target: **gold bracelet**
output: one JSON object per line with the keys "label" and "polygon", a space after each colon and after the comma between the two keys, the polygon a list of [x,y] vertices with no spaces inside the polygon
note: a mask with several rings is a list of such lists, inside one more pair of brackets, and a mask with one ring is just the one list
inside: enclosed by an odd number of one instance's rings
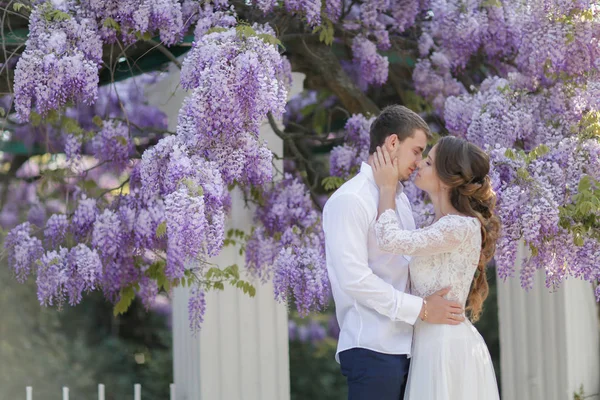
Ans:
{"label": "gold bracelet", "polygon": [[425,321],[427,318],[427,302],[424,298],[423,300],[423,307],[424,311],[423,316],[421,319],[423,321]]}

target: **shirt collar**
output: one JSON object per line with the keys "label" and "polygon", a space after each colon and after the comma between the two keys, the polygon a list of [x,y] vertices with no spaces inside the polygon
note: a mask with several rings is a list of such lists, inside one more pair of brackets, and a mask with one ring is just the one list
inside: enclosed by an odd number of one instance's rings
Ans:
{"label": "shirt collar", "polygon": [[[364,174],[368,180],[372,182],[375,186],[377,186],[374,178],[372,167],[368,164],[364,162],[362,162],[360,169],[360,174]],[[403,193],[404,187],[402,183],[403,182],[399,182],[397,188],[396,196],[397,194],[397,196]]]}

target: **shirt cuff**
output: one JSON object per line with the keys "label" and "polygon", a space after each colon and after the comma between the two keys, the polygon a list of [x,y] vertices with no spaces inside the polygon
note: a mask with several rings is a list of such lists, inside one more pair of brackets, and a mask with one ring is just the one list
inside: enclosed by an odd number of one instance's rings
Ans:
{"label": "shirt cuff", "polygon": [[401,293],[400,299],[400,303],[396,314],[397,319],[410,324],[411,325],[415,324],[420,313],[423,305],[423,300],[422,298],[405,293]]}

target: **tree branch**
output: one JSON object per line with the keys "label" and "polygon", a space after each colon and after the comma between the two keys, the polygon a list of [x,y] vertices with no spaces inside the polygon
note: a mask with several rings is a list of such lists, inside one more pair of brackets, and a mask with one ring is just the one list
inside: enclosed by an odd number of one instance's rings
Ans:
{"label": "tree branch", "polygon": [[149,51],[155,48],[161,52],[163,54],[181,70],[182,69],[182,65],[179,61],[163,44],[150,39],[145,41],[153,45],[154,47],[149,50],[147,51]]}
{"label": "tree branch", "polygon": [[325,86],[339,98],[342,104],[347,111],[352,114],[357,113],[370,113],[375,115],[379,113],[379,109],[375,103],[363,92],[354,83],[341,67],[340,61],[333,52],[331,47],[319,42],[318,38],[313,35],[285,35],[286,39],[283,43],[290,54],[290,59],[294,65],[294,69],[306,73],[308,77],[318,76]]}
{"label": "tree branch", "polygon": [[277,136],[281,138],[284,142],[284,146],[287,144],[295,159],[298,163],[299,168],[305,172],[310,171],[314,177],[314,181],[312,185],[308,178],[307,174],[300,174],[304,182],[308,189],[314,204],[316,208],[322,211],[316,192],[319,182],[320,174],[312,167],[311,163],[300,150],[293,139],[287,134],[279,129],[273,116],[269,111],[268,116],[268,120],[271,127]]}

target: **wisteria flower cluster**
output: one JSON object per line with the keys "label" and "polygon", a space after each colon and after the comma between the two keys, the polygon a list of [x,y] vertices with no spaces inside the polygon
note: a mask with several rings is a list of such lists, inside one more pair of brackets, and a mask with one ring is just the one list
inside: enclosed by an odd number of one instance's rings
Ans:
{"label": "wisteria flower cluster", "polygon": [[[323,3],[329,3],[329,1],[323,0],[284,0],[283,5],[287,11],[293,14],[300,15],[305,18],[308,25],[314,27],[321,24],[321,11]],[[273,10],[279,3],[275,0],[257,0],[252,2],[265,14]],[[341,5],[339,0],[334,0],[327,8],[329,16],[339,14],[341,10]]]}
{"label": "wisteria flower cluster", "polygon": [[278,300],[285,302],[292,300],[301,315],[306,315],[312,310],[321,310],[328,304],[330,291],[325,262],[324,236],[319,215],[305,185],[299,179],[287,174],[284,179],[277,183],[269,190],[264,193],[264,201],[256,211],[257,222],[261,223],[252,233],[246,243],[246,266],[252,274],[263,280],[273,279],[275,295]]}
{"label": "wisteria flower cluster", "polygon": [[[225,222],[230,202],[227,184],[262,186],[272,180],[272,152],[259,139],[259,129],[269,113],[279,119],[283,113],[291,78],[290,63],[281,56],[275,44],[274,31],[268,26],[241,26],[236,29],[236,14],[224,1],[196,5],[170,0],[148,0],[117,2],[92,1],[58,4],[44,3],[34,7],[31,19],[31,36],[17,73],[29,74],[25,68],[29,53],[62,63],[72,53],[95,63],[93,74],[72,70],[80,79],[93,75],[93,90],[68,91],[55,85],[61,82],[50,74],[42,79],[31,76],[31,86],[26,79],[19,79],[23,86],[17,86],[17,108],[25,117],[34,104],[42,115],[84,95],[93,103],[98,93],[98,66],[101,62],[102,44],[123,40],[128,43],[138,40],[142,34],[158,32],[164,44],[175,44],[181,37],[185,26],[196,23],[196,40],[183,65],[182,86],[192,91],[180,112],[177,134],[165,137],[143,154],[140,162],[131,169],[130,160],[135,156],[134,135],[141,133],[145,127],[165,129],[164,113],[156,113],[159,118],[149,118],[153,108],[137,114],[145,100],[131,90],[116,96],[118,85],[103,88],[102,98],[94,106],[69,108],[64,113],[77,122],[70,122],[70,133],[62,133],[54,127],[45,130],[46,144],[51,130],[52,145],[66,153],[67,159],[80,160],[84,154],[91,154],[98,162],[131,173],[129,193],[106,200],[86,196],[85,190],[69,205],[70,213],[53,213],[45,224],[42,241],[33,234],[21,247],[13,245],[11,266],[23,278],[41,256],[38,245],[49,247],[41,263],[46,266],[38,276],[38,286],[47,288],[40,300],[45,304],[60,304],[68,297],[71,303],[79,302],[81,290],[70,288],[73,274],[66,273],[69,250],[75,243],[85,244],[102,259],[100,274],[92,286],[77,284],[83,291],[100,287],[111,300],[118,301],[129,295],[132,286],[148,305],[148,297],[160,289],[152,280],[162,273],[171,284],[187,278],[186,271],[190,264],[218,254],[223,246]],[[164,272],[156,271],[157,254],[165,254]],[[25,226],[12,236],[25,236]],[[33,141],[45,134],[34,132]],[[320,18],[320,3],[315,16]],[[96,132],[88,142],[89,132]]]}
{"label": "wisteria flower cluster", "polygon": [[[31,123],[18,126],[12,134],[29,148],[52,154],[53,167],[44,169],[27,162],[16,174],[23,184],[7,188],[10,199],[0,213],[0,224],[12,228],[5,240],[8,261],[20,282],[35,274],[40,302],[45,305],[77,304],[86,291],[101,290],[122,311],[136,294],[148,308],[157,293],[174,285],[196,283],[189,304],[191,328],[199,328],[206,308],[204,262],[221,251],[225,243],[225,224],[231,202],[228,190],[235,186],[258,202],[255,227],[245,243],[247,270],[259,279],[273,279],[277,300],[293,303],[301,315],[326,306],[329,298],[320,216],[304,183],[290,174],[273,184],[273,155],[258,134],[268,115],[278,120],[284,112],[292,71],[270,26],[238,21],[235,5],[223,0],[201,2],[189,0],[36,1],[30,8],[29,38],[15,70],[15,107],[18,118]],[[590,281],[598,280],[598,240],[570,230],[564,211],[578,194],[578,184],[587,177],[600,180],[600,151],[597,138],[582,128],[582,121],[600,109],[598,8],[590,0],[549,2],[537,0],[523,6],[523,1],[387,0],[344,2],[337,0],[258,0],[244,3],[244,11],[253,6],[260,10],[262,23],[272,11],[296,16],[292,29],[311,30],[325,42],[349,46],[348,58],[339,62],[365,92],[388,81],[391,60],[384,53],[408,45],[419,58],[413,70],[414,90],[432,104],[449,132],[488,149],[493,163],[492,178],[503,228],[496,259],[501,278],[513,275],[518,243],[523,239],[531,249],[520,272],[523,287],[531,287],[534,270],[545,268],[548,287],[558,286],[567,275],[581,276]],[[193,31],[195,40],[182,65],[181,86],[190,92],[179,112],[175,135],[167,131],[166,115],[148,105],[136,80],[98,87],[104,45],[129,45],[158,36],[162,46],[174,45]],[[331,151],[330,172],[339,182],[350,178],[368,156],[370,119],[358,113],[347,120],[344,144]],[[430,222],[432,206],[410,182],[404,192],[410,197],[418,226]],[[101,184],[97,178],[109,171],[114,185]],[[54,199],[42,202],[38,192],[51,191]],[[54,169],[65,157],[72,164]],[[83,166],[92,157],[99,164]],[[307,122],[290,116],[286,121]],[[156,77],[143,77],[150,84]],[[20,203],[32,206],[22,211]]]}
{"label": "wisteria flower cluster", "polygon": [[60,108],[70,100],[78,100],[90,105],[96,100],[98,89],[98,73],[102,58],[102,44],[95,21],[80,15],[62,12],[62,17],[52,17],[51,12],[56,12],[50,2],[36,5],[30,16],[29,35],[26,45],[26,49],[18,61],[15,73],[15,108],[21,121],[28,121],[31,108],[35,106],[41,114]]}
{"label": "wisteria flower cluster", "polygon": [[216,163],[227,184],[235,183],[261,185],[272,180],[272,154],[258,138],[260,125],[264,123],[266,115],[270,113],[276,118],[281,117],[287,97],[287,93],[291,80],[290,64],[265,37],[270,37],[275,34],[269,27],[256,25],[208,33],[197,40],[184,63],[181,75],[182,87],[192,90],[192,94],[185,100],[179,115],[178,134],[185,142],[191,151],[201,151],[208,160]]}
{"label": "wisteria flower cluster", "polygon": [[447,98],[444,115],[447,127],[450,133],[464,138],[480,146],[491,143],[496,143],[506,147],[515,147],[517,143],[522,143],[523,150],[531,150],[541,144],[554,145],[564,138],[572,136],[577,132],[579,123],[587,110],[594,110],[599,108],[599,86],[593,82],[583,87],[575,87],[571,84],[558,84],[532,93],[519,89],[518,84],[511,76],[507,79],[495,77],[484,80],[478,93]]}
{"label": "wisteria flower cluster", "polygon": [[[515,265],[521,262],[522,266],[520,273],[521,283],[524,288],[532,288],[534,272],[543,267],[546,272],[546,283],[548,287],[557,287],[567,275],[582,276],[590,282],[600,278],[599,272],[594,268],[600,249],[600,244],[591,238],[584,238],[581,246],[575,246],[573,234],[562,226],[559,210],[571,201],[572,197],[577,194],[577,183],[586,175],[597,181],[600,177],[597,166],[592,163],[600,150],[600,143],[596,140],[581,140],[575,137],[563,140],[556,146],[529,159],[522,153],[515,152],[499,145],[490,149],[493,167],[492,173],[498,195],[498,213],[503,223],[503,234],[499,240],[496,255],[496,263],[500,277],[505,278],[514,274]],[[522,238],[529,247],[530,252],[525,254],[523,259],[517,260],[517,248]]]}
{"label": "wisteria flower cluster", "polygon": [[171,279],[183,278],[186,262],[196,259],[202,255],[217,255],[223,245],[225,209],[229,204],[227,188],[216,165],[197,154],[192,154],[178,136],[170,136],[160,141],[156,146],[144,153],[140,167],[141,179],[143,189],[155,195],[159,195],[165,199],[166,231],[168,242],[166,275]]}
{"label": "wisteria flower cluster", "polygon": [[[185,27],[181,1],[175,0],[126,0],[122,1],[114,0],[105,1],[93,0],[87,0],[81,3],[81,13],[86,14],[98,21],[99,30],[104,41],[109,43],[117,41],[119,35],[126,42],[135,42],[138,38],[135,33],[141,34],[159,32],[161,41],[168,45],[178,42],[182,38]],[[192,15],[184,15],[190,19]]]}
{"label": "wisteria flower cluster", "polygon": [[[540,86],[550,87],[558,83],[569,81],[584,85],[588,83],[598,67],[600,56],[597,12],[590,1],[549,3],[542,1],[531,2],[527,7],[521,7],[518,1],[495,3],[480,1],[465,2],[440,0],[431,2],[430,19],[423,23],[424,31],[419,40],[420,65],[414,72],[417,92],[431,100],[435,100],[436,107],[441,111],[444,105],[444,99],[461,93],[454,93],[456,85],[449,71],[458,77],[473,58],[483,54],[496,75],[505,78],[509,77],[522,88],[533,91]],[[443,89],[441,98],[439,89]]]}
{"label": "wisteria flower cluster", "polygon": [[[574,234],[561,219],[560,210],[570,204],[582,179],[587,176],[597,178],[597,170],[589,161],[594,159],[598,140],[582,133],[581,124],[586,115],[597,112],[599,99],[597,69],[600,64],[598,9],[590,2],[534,2],[523,8],[513,1],[499,3],[444,1],[433,1],[430,5],[430,18],[422,24],[424,30],[419,40],[420,59],[413,73],[416,91],[433,103],[451,134],[462,137],[482,147],[497,145],[500,149],[490,148],[494,163],[494,184],[499,198],[498,211],[503,224],[502,236],[498,245],[496,260],[500,276],[505,278],[513,273],[519,243],[523,240],[530,246],[531,254],[523,262],[520,281],[525,288],[531,287],[535,269],[545,268],[547,285],[556,287],[568,275],[583,276],[592,282],[598,277],[592,266],[597,262],[593,254],[597,239],[587,236],[578,239],[575,246]],[[489,71],[465,89],[459,81],[474,60],[483,57]],[[548,152],[541,157],[537,154],[540,145],[548,146]],[[521,149],[511,157],[505,156],[506,149]]]}
{"label": "wisteria flower cluster", "polygon": [[387,81],[389,66],[388,58],[380,54],[377,50],[387,50],[391,48],[390,34],[402,34],[416,22],[419,14],[427,8],[427,4],[416,0],[376,0],[349,2],[343,2],[339,0],[288,0],[279,3],[272,0],[258,0],[251,2],[266,14],[274,10],[278,4],[292,14],[300,15],[308,28],[322,32],[328,40],[333,40],[334,26],[352,35],[352,61],[348,68],[356,75],[355,82],[366,89],[370,85],[381,86]]}
{"label": "wisteria flower cluster", "polygon": [[367,118],[360,114],[352,116],[346,123],[345,128],[345,143],[341,146],[336,146],[332,151],[330,157],[330,174],[333,176],[347,179],[358,172],[361,163],[367,161],[369,155],[370,135],[370,126],[375,117]]}

